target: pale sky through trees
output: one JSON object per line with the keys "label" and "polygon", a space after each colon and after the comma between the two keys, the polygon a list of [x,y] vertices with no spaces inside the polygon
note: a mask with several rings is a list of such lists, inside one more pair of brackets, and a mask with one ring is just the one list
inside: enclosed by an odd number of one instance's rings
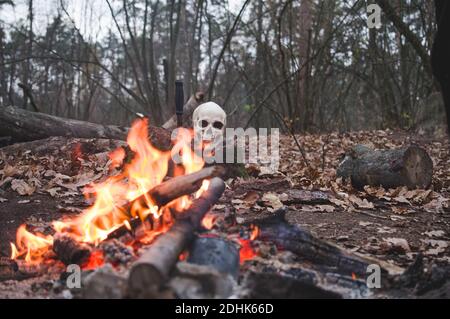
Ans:
{"label": "pale sky through trees", "polygon": [[[105,0],[64,0],[63,2],[65,7],[81,32],[85,37],[93,40],[100,39],[106,34],[110,28],[115,29],[109,8]],[[44,32],[48,24],[61,8],[61,0],[34,0],[34,22],[33,26],[35,31],[39,33]],[[19,21],[27,19],[28,0],[16,0],[14,7],[6,5],[0,10],[0,21],[8,25],[17,26]],[[229,10],[237,15],[243,0],[229,0]],[[121,2],[110,1],[111,3],[121,6]],[[63,11],[61,16],[66,17]]]}

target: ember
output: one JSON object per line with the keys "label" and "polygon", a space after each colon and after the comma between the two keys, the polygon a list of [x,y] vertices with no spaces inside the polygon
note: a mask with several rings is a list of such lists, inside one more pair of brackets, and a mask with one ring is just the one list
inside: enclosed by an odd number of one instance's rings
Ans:
{"label": "ember", "polygon": [[252,225],[250,229],[251,229],[250,239],[240,239],[241,248],[240,249],[240,262],[241,264],[248,260],[250,260],[254,258],[257,254],[254,249],[252,245],[252,242],[259,236],[260,232],[259,227]]}
{"label": "ember", "polygon": [[102,251],[100,250],[96,250],[91,253],[89,258],[87,262],[86,263],[82,265],[82,269],[85,270],[93,270],[103,265],[104,263],[104,255]]}

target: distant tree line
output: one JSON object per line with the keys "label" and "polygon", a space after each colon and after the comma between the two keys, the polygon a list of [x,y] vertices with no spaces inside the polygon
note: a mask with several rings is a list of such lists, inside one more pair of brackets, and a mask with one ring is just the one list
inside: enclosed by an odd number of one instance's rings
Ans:
{"label": "distant tree line", "polygon": [[[229,116],[231,125],[277,127],[296,132],[315,132],[396,127],[409,129],[417,127],[430,116],[423,112],[423,106],[439,88],[431,74],[430,54],[436,29],[434,5],[432,1],[406,0],[385,1],[297,0],[242,1],[237,11],[230,13],[228,1],[209,0],[105,0],[113,22],[106,37],[99,40],[85,39],[67,9],[67,1],[55,0],[58,12],[50,18],[44,33],[35,32],[35,0],[26,0],[28,14],[15,26],[0,21],[0,106],[11,105],[71,118],[115,124],[127,124],[137,112],[149,115],[154,124],[161,124],[174,113],[175,79],[183,79],[186,97],[199,90],[204,91],[207,97],[223,105]],[[366,8],[369,3],[377,3],[383,9],[381,29],[368,29]],[[0,0],[0,10],[14,2]]]}

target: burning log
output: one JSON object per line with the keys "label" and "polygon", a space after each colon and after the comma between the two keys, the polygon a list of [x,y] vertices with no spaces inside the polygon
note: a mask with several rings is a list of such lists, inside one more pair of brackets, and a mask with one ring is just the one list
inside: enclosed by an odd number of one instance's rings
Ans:
{"label": "burning log", "polygon": [[[161,207],[182,196],[191,194],[199,190],[204,180],[224,175],[224,169],[220,166],[211,166],[191,174],[174,177],[160,184],[152,189],[146,194],[141,196],[132,202],[126,204],[123,209],[128,212],[132,204],[136,201],[140,202],[144,206],[146,202],[146,198],[151,198],[154,204]],[[138,216],[130,220],[129,225],[123,225],[113,231],[108,235],[107,239],[117,238],[135,230],[142,222]]]}
{"label": "burning log", "polygon": [[175,177],[164,182],[150,190],[148,194],[154,201],[155,205],[161,207],[167,204],[173,200],[182,196],[191,194],[197,191],[201,187],[203,180],[215,177],[221,177],[224,173],[224,169],[219,166],[212,166],[200,170],[191,174]]}
{"label": "burning log", "polygon": [[389,150],[373,150],[363,145],[357,145],[348,153],[337,169],[337,176],[345,177],[349,177],[354,187],[358,188],[362,188],[366,185],[379,186],[386,188],[394,188],[400,186],[406,186],[411,189],[418,188],[426,188],[430,186],[432,180],[433,168],[432,160],[425,150],[417,146],[412,145],[404,148]]}
{"label": "burning log", "polygon": [[19,268],[15,260],[10,259],[5,257],[0,257],[0,281],[4,280],[15,279],[19,273]]}
{"label": "burning log", "polygon": [[81,265],[87,261],[92,251],[91,247],[85,244],[78,242],[68,235],[60,234],[56,234],[54,238],[53,245],[53,250],[60,261],[67,265],[72,264],[77,264]]}
{"label": "burning log", "polygon": [[141,256],[131,269],[128,281],[128,292],[131,297],[139,297],[137,298],[149,297],[153,292],[157,291],[168,278],[171,271],[179,256],[188,244],[193,238],[195,230],[199,228],[202,218],[217,201],[225,189],[225,183],[219,178],[213,178],[210,182],[209,188],[198,198],[194,200],[189,210],[189,214],[187,218],[176,221],[169,231],[158,237],[155,241]]}
{"label": "burning log", "polygon": [[[14,107],[10,106],[6,107],[0,107],[0,136],[10,136],[14,142],[30,141],[48,138],[54,136],[89,138],[101,138],[121,140],[126,140],[128,129],[129,128],[111,125],[104,125],[59,117],[42,113],[37,113]],[[160,149],[166,150],[170,149],[171,144],[170,133],[165,129],[157,127],[149,127],[149,136],[154,146]]]}

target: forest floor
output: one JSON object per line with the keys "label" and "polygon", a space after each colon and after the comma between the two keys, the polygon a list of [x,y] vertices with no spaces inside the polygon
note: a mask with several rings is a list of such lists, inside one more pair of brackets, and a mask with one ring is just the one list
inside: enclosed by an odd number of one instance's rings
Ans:
{"label": "forest floor", "polygon": [[[450,265],[450,144],[447,138],[437,139],[427,138],[400,131],[377,131],[319,135],[299,135],[298,138],[305,151],[310,166],[305,165],[298,147],[291,136],[281,136],[279,172],[272,173],[266,172],[256,165],[248,165],[247,171],[251,177],[228,179],[227,189],[221,200],[212,211],[220,219],[234,218],[236,224],[224,230],[228,233],[239,232],[240,225],[249,225],[283,207],[287,209],[286,218],[291,224],[296,224],[310,231],[317,236],[354,252],[374,257],[404,268],[413,262],[418,253],[422,253],[427,262],[446,266]],[[79,213],[89,205],[82,194],[82,189],[92,181],[101,180],[108,172],[107,152],[113,148],[110,144],[93,142],[93,147],[85,153],[77,148],[77,154],[73,154],[76,138],[73,143],[61,148],[37,151],[22,149],[18,151],[0,151],[0,256],[10,256],[10,242],[14,242],[16,229],[24,222],[35,231],[46,232],[50,230],[50,221]],[[342,155],[354,145],[359,143],[368,144],[376,148],[394,148],[414,143],[426,148],[433,161],[434,171],[432,187],[427,190],[410,190],[403,188],[385,190],[381,188],[367,187],[361,191],[355,190],[346,182],[336,178],[335,172]],[[304,199],[304,190],[317,192],[318,198]],[[259,257],[264,259],[264,245],[260,245]]]}

